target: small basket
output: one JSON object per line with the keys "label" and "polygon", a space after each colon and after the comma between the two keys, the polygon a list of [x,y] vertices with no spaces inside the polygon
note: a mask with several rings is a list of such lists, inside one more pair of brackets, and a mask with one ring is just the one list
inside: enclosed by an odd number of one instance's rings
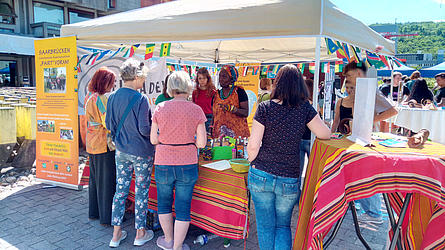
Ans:
{"label": "small basket", "polygon": [[247,173],[249,170],[250,163],[248,160],[244,159],[233,159],[229,161],[231,165],[233,171],[234,171],[238,173]]}

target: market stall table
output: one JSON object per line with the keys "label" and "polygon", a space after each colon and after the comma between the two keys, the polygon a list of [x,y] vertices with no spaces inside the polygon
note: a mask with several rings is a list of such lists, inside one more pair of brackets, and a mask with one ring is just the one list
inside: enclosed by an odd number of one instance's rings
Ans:
{"label": "market stall table", "polygon": [[445,126],[445,109],[435,110],[422,109],[414,108],[398,108],[398,114],[395,121],[395,125],[409,129],[417,133],[421,129],[426,129],[430,131],[430,135],[429,138],[434,141],[445,145],[445,130],[443,129]]}
{"label": "market stall table", "polygon": [[306,174],[305,182],[300,203],[300,209],[293,249],[323,249],[323,240],[335,223],[343,217],[348,208],[348,202],[372,196],[378,193],[388,193],[392,209],[398,214],[401,212],[405,195],[412,193],[411,201],[408,206],[405,220],[402,225],[401,236],[401,242],[406,249],[443,249],[445,245],[445,194],[445,146],[434,142],[427,142],[421,149],[401,148],[388,148],[380,145],[374,140],[375,147],[363,147],[345,139],[339,140],[316,140],[313,146]]}
{"label": "market stall table", "polygon": [[[238,240],[243,239],[247,236],[249,227],[248,214],[248,203],[249,201],[247,187],[247,173],[243,174],[237,173],[230,169],[223,171],[219,171],[200,166],[199,169],[199,176],[194,189],[191,206],[191,224],[199,227],[222,237]],[[153,170],[149,191],[149,210],[157,211],[157,193],[156,184]],[[132,182],[128,199],[134,201],[134,184]],[[206,163],[200,163],[201,166]]]}

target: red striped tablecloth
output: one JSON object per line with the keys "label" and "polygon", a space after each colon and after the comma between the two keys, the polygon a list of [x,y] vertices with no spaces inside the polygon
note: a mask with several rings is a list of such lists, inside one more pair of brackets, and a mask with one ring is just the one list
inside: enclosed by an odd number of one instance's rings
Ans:
{"label": "red striped tablecloth", "polygon": [[[199,177],[195,186],[191,206],[191,224],[195,225],[199,227],[222,237],[238,240],[247,237],[249,227],[248,214],[248,199],[246,178],[247,180],[247,174],[239,174],[230,169],[223,171],[219,171],[199,166]],[[157,193],[156,184],[153,170],[149,191],[149,202],[148,206],[150,210],[157,211]],[[134,183],[132,182],[128,199],[134,201]]]}
{"label": "red striped tablecloth", "polygon": [[293,249],[323,249],[322,241],[336,221],[343,216],[348,207],[348,202],[372,196],[377,193],[389,193],[391,206],[399,214],[406,193],[414,193],[401,233],[404,249],[445,249],[445,146],[437,143],[427,142],[422,149],[398,148],[386,148],[375,142],[375,147],[364,147],[354,144],[346,139],[341,140],[315,141],[310,157],[300,204],[300,209]]}

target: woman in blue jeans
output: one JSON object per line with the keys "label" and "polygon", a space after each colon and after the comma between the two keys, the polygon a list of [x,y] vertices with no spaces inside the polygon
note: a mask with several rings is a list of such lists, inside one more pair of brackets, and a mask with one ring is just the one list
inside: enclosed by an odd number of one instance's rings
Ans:
{"label": "woman in blue jeans", "polygon": [[251,165],[248,176],[248,185],[255,208],[258,239],[260,249],[265,250],[273,249],[286,250],[292,248],[292,239],[290,227],[293,208],[299,199],[300,191],[300,177],[299,160],[300,142],[306,126],[320,139],[330,139],[331,132],[308,101],[308,92],[301,73],[294,65],[285,65],[278,73],[273,88],[270,101],[263,102],[259,105],[253,120],[251,135],[248,146],[248,154]]}
{"label": "woman in blue jeans", "polygon": [[[156,146],[155,159],[155,179],[157,187],[157,195],[159,219],[164,235],[157,238],[157,246],[163,249],[191,249],[183,242],[187,233],[191,218],[190,213],[192,195],[195,184],[198,178],[198,165],[197,148],[203,148],[206,144],[206,131],[205,126],[206,118],[201,107],[187,100],[192,89],[192,85],[188,73],[181,71],[171,73],[167,83],[167,93],[174,99],[158,104],[154,112],[150,140]],[[175,204],[176,220],[173,226],[172,208],[173,198],[173,190],[175,190]]]}

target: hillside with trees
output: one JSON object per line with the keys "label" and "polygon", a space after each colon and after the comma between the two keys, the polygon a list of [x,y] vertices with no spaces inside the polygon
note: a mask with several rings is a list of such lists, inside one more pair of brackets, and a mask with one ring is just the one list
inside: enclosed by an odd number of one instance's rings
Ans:
{"label": "hillside with trees", "polygon": [[414,36],[398,37],[398,53],[402,54],[407,53],[417,53],[420,49],[424,53],[430,53],[434,55],[438,53],[436,52],[441,49],[445,49],[445,22],[413,22],[409,23],[398,24],[400,34],[418,34],[418,36]]}

